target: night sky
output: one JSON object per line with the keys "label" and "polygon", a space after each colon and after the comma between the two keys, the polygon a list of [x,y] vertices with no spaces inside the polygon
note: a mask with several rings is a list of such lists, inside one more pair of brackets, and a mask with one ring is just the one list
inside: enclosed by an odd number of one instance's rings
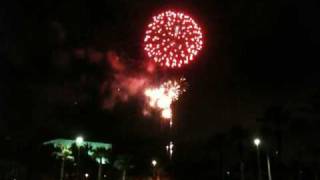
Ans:
{"label": "night sky", "polygon": [[24,141],[42,140],[59,137],[73,137],[80,133],[90,138],[107,141],[127,137],[153,137],[155,118],[145,118],[140,113],[141,103],[134,99],[126,103],[119,103],[111,111],[101,108],[98,95],[100,78],[110,76],[110,67],[102,63],[98,65],[94,63],[103,53],[113,50],[125,56],[128,64],[137,64],[145,58],[142,49],[142,43],[145,27],[152,15],[164,8],[181,9],[193,15],[204,29],[205,35],[205,47],[197,58],[197,62],[179,72],[187,78],[189,85],[188,90],[174,106],[177,137],[181,140],[194,140],[205,139],[218,132],[225,131],[235,125],[246,127],[254,127],[256,119],[262,116],[268,107],[277,105],[284,106],[319,87],[320,72],[317,63],[319,59],[318,49],[319,45],[319,14],[315,1],[261,0],[169,1],[133,1],[129,0],[103,1],[70,0],[66,1],[43,0],[38,2],[20,1],[6,1],[1,3],[0,11],[0,134],[5,137],[15,137]]}

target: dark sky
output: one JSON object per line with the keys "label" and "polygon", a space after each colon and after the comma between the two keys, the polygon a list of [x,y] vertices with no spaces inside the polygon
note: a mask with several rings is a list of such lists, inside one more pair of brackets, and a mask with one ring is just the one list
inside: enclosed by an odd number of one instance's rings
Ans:
{"label": "dark sky", "polygon": [[[83,74],[104,71],[102,67],[95,68],[88,63],[73,62],[70,56],[77,49],[88,49],[100,51],[116,50],[133,59],[140,60],[144,57],[141,48],[144,28],[151,16],[160,10],[166,8],[181,9],[192,14],[205,30],[205,46],[196,63],[180,72],[185,75],[189,83],[189,89],[175,105],[178,136],[188,139],[199,139],[227,129],[237,124],[246,127],[253,127],[256,119],[262,116],[267,107],[274,105],[285,105],[302,94],[306,94],[311,89],[319,87],[318,52],[320,30],[318,20],[319,16],[316,1],[258,0],[172,1],[134,1],[130,0],[102,1],[75,0],[67,1],[45,0],[31,3],[28,1],[5,1],[0,7],[0,54],[1,58],[0,131],[6,136],[40,137],[45,138],[57,136],[73,136],[81,131],[89,136],[103,138],[117,137],[124,133],[143,135],[147,133],[149,124],[139,114],[136,101],[120,105],[112,111],[103,110],[97,105],[98,97],[94,88],[81,87],[77,92],[77,83]],[[81,97],[91,100],[81,102]],[[92,82],[98,81],[93,77]]]}

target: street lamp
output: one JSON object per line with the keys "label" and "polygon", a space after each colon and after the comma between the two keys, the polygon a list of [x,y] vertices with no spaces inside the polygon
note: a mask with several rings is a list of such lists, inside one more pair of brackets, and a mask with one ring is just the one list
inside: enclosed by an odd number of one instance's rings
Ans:
{"label": "street lamp", "polygon": [[90,176],[89,175],[88,173],[85,173],[85,177],[86,179]]}
{"label": "street lamp", "polygon": [[83,144],[84,140],[85,139],[81,136],[77,136],[75,140],[78,151],[78,175],[79,179],[83,179],[81,178],[80,165],[80,149]]}
{"label": "street lamp", "polygon": [[76,137],[76,141],[75,139],[76,144],[78,147],[82,146],[84,140],[82,136],[80,136]]}
{"label": "street lamp", "polygon": [[254,140],[254,144],[258,147],[260,145],[261,141],[259,138],[255,138]]}
{"label": "street lamp", "polygon": [[258,180],[262,180],[261,170],[260,159],[260,152],[259,147],[261,143],[261,140],[259,138],[255,138],[253,141],[254,144],[257,148],[257,159],[258,173]]}
{"label": "street lamp", "polygon": [[267,161],[268,175],[268,180],[272,180],[271,170],[270,159],[268,153],[267,155]]}
{"label": "street lamp", "polygon": [[156,178],[157,176],[156,168],[157,164],[157,162],[154,158],[151,162],[151,163],[153,167],[153,177]]}
{"label": "street lamp", "polygon": [[151,164],[152,164],[153,167],[156,167],[157,163],[157,161],[156,160],[152,160]]}
{"label": "street lamp", "polygon": [[80,149],[83,144],[84,140],[85,139],[81,136],[78,136],[78,138],[77,136],[75,140],[76,144],[76,145],[78,149],[78,164],[80,161]]}

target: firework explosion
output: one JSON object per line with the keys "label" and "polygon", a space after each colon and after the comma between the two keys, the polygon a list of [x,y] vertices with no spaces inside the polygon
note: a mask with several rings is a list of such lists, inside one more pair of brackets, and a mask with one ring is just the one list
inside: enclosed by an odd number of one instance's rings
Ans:
{"label": "firework explosion", "polygon": [[147,104],[148,108],[144,108],[143,115],[150,115],[150,109],[160,111],[162,119],[172,119],[172,111],[171,106],[173,102],[178,100],[179,96],[184,92],[185,92],[186,82],[185,78],[181,78],[177,80],[170,80],[166,81],[161,84],[155,84],[156,80],[153,71],[149,71],[150,64],[145,64],[144,68],[141,69],[141,71],[133,70],[135,71],[129,71],[129,67],[124,63],[123,64],[124,59],[119,56],[116,52],[111,51],[107,53],[108,55],[108,61],[112,69],[112,74],[111,83],[107,82],[101,86],[101,92],[102,94],[109,89],[110,94],[103,99],[103,107],[109,109],[113,109],[114,105],[120,102],[127,102],[131,98],[138,98]]}
{"label": "firework explosion", "polygon": [[183,13],[179,12],[170,11],[166,11],[156,16],[153,17],[153,20],[147,27],[145,38],[144,40],[145,44],[144,48],[146,52],[148,57],[158,63],[162,66],[170,67],[171,68],[180,67],[194,60],[195,57],[202,48],[203,44],[203,39],[201,29],[195,21],[189,16]]}
{"label": "firework explosion", "polygon": [[[132,97],[137,97],[148,105],[143,111],[144,116],[150,114],[150,110],[155,110],[160,112],[163,119],[169,119],[172,127],[172,103],[178,100],[179,96],[185,91],[185,79],[173,80],[166,81],[161,84],[155,84],[159,79],[159,75],[155,65],[156,63],[169,68],[178,68],[189,63],[194,60],[203,46],[203,38],[201,29],[198,25],[188,14],[168,10],[161,13],[153,17],[153,20],[147,27],[144,40],[144,49],[148,58],[153,61],[142,62],[144,68],[136,69],[128,66],[125,59],[112,50],[107,53],[107,57],[112,73],[111,82],[105,82],[101,87],[101,94],[105,94],[106,89],[110,89],[110,95],[104,98],[103,103],[104,107],[110,109],[118,102],[127,102]],[[162,78],[160,73],[160,80]]]}
{"label": "firework explosion", "polygon": [[148,88],[145,89],[144,94],[147,98],[148,102],[148,106],[161,112],[161,116],[165,119],[171,119],[172,117],[172,111],[171,106],[174,101],[178,100],[179,96],[184,92],[185,92],[185,87],[184,89],[183,85],[186,79],[182,78],[178,81],[174,81],[170,80],[165,82],[158,87],[154,87]]}

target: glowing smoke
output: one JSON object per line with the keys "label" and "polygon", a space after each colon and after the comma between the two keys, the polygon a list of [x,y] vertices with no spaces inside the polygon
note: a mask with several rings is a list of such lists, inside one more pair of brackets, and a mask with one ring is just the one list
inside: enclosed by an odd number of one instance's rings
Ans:
{"label": "glowing smoke", "polygon": [[147,72],[143,70],[140,72],[130,70],[122,61],[124,61],[114,52],[110,50],[107,54],[107,58],[110,65],[112,69],[112,75],[111,80],[105,82],[101,89],[101,93],[103,93],[109,89],[111,94],[103,100],[103,107],[108,109],[113,108],[116,103],[121,102],[126,102],[132,97],[139,97],[143,94],[143,90],[150,82],[150,78]]}
{"label": "glowing smoke", "polygon": [[163,82],[159,84],[154,82],[159,82],[155,75],[154,64],[147,63],[142,66],[145,66],[141,69],[137,68],[133,70],[123,63],[124,59],[120,58],[115,52],[111,51],[107,53],[108,61],[112,69],[112,76],[111,80],[107,81],[102,85],[101,92],[110,91],[110,95],[104,98],[103,103],[103,107],[109,109],[113,108],[116,103],[122,102],[126,102],[132,98],[137,98],[143,101],[146,105],[143,110],[143,115],[150,115],[152,110],[158,111],[163,119],[172,119],[172,103],[178,100],[180,95],[185,91],[186,86],[186,82],[184,78],[169,80]]}

